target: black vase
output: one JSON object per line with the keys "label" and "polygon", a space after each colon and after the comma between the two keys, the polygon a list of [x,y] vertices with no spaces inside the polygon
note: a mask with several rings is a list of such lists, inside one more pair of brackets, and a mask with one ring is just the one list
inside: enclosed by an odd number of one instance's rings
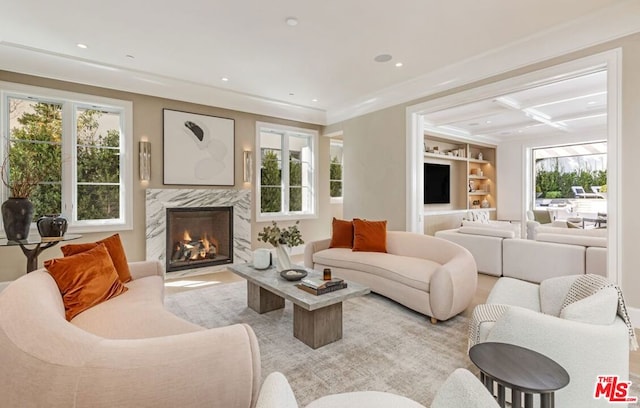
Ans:
{"label": "black vase", "polygon": [[58,214],[54,215],[46,215],[38,219],[37,223],[36,223],[40,236],[44,238],[49,237],[63,237],[67,230],[68,223],[66,218]]}
{"label": "black vase", "polygon": [[26,198],[10,198],[2,204],[1,209],[4,229],[8,240],[18,241],[27,239],[29,234],[30,227],[33,217],[33,204]]}

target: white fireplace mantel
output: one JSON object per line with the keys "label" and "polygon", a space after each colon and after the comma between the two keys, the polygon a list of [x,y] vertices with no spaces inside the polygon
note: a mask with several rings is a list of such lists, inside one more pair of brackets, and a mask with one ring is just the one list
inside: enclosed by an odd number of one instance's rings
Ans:
{"label": "white fireplace mantel", "polygon": [[[252,256],[251,249],[251,190],[245,189],[147,189],[146,194],[146,260],[159,260],[165,268],[166,256],[166,209],[180,207],[200,207],[233,206],[233,264],[249,262]],[[226,265],[218,265],[207,267],[171,272],[168,277],[177,277],[209,273],[225,269]]]}

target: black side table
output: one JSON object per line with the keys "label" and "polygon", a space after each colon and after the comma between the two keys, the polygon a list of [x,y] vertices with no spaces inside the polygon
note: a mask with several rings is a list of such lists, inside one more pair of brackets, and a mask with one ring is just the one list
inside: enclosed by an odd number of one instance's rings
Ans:
{"label": "black side table", "polygon": [[535,351],[511,344],[486,342],[473,346],[469,352],[470,359],[481,371],[481,380],[489,390],[493,394],[493,381],[498,383],[498,402],[501,407],[505,408],[505,387],[511,389],[512,401],[510,405],[514,408],[521,408],[522,393],[524,393],[524,408],[533,408],[533,394],[540,394],[541,408],[554,408],[554,392],[569,384],[570,378],[566,370],[553,360]]}

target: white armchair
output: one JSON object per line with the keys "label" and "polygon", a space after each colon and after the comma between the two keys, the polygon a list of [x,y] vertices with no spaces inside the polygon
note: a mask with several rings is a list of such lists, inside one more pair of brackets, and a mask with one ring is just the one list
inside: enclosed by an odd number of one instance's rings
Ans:
{"label": "white armchair", "polygon": [[511,305],[496,322],[485,322],[480,325],[479,336],[480,341],[504,342],[532,349],[549,357],[564,367],[570,375],[570,384],[556,393],[556,405],[563,408],[582,407],[609,407],[609,402],[603,399],[595,400],[593,396],[598,375],[618,375],[621,381],[627,381],[629,372],[629,339],[627,327],[622,319],[616,315],[617,303],[617,291],[613,288],[608,288],[560,310],[571,285],[578,276],[566,276],[544,280],[540,285],[509,278],[500,278],[487,298],[487,303]]}
{"label": "white armchair", "polygon": [[[464,369],[457,369],[449,377],[439,390],[431,405],[431,408],[499,408],[498,404],[478,379],[471,373]],[[310,403],[306,408],[350,408],[355,407],[378,408],[425,408],[424,406],[408,398],[385,392],[367,391],[336,394],[323,397]],[[285,376],[278,372],[273,372],[265,380],[260,391],[256,408],[299,408],[295,396]]]}

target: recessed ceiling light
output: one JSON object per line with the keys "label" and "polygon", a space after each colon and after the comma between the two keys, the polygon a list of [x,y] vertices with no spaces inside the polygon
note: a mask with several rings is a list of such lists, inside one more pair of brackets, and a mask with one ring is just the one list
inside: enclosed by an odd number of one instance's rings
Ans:
{"label": "recessed ceiling light", "polygon": [[84,49],[86,49],[89,47],[85,44],[81,43],[77,43],[77,47]]}
{"label": "recessed ceiling light", "polygon": [[519,128],[518,133],[523,133],[523,131],[524,130],[520,129]]}
{"label": "recessed ceiling light", "polygon": [[403,65],[403,63],[401,62],[397,62],[395,65],[395,67],[402,67]]}
{"label": "recessed ceiling light", "polygon": [[285,19],[287,25],[292,26],[296,26],[298,25],[298,21],[297,18],[293,17],[289,17]]}
{"label": "recessed ceiling light", "polygon": [[374,57],[374,61],[379,62],[387,62],[391,60],[392,58],[393,57],[389,54],[381,54]]}
{"label": "recessed ceiling light", "polygon": [[225,77],[222,77],[221,80],[225,82],[229,81],[229,78]]}
{"label": "recessed ceiling light", "polygon": [[480,124],[477,122],[473,122],[468,124],[470,126],[477,126]]}
{"label": "recessed ceiling light", "polygon": [[296,94],[292,92],[291,93],[290,91],[289,96],[293,96]]}
{"label": "recessed ceiling light", "polygon": [[319,99],[316,98],[312,99],[312,102],[318,102],[318,100]]}
{"label": "recessed ceiling light", "polygon": [[596,101],[590,101],[586,104],[591,105],[593,105],[597,103]]}
{"label": "recessed ceiling light", "polygon": [[133,55],[128,54],[127,53],[126,58],[132,59],[136,59],[135,58]]}
{"label": "recessed ceiling light", "polygon": [[493,123],[492,122],[491,120],[488,120],[484,123],[489,124]]}

